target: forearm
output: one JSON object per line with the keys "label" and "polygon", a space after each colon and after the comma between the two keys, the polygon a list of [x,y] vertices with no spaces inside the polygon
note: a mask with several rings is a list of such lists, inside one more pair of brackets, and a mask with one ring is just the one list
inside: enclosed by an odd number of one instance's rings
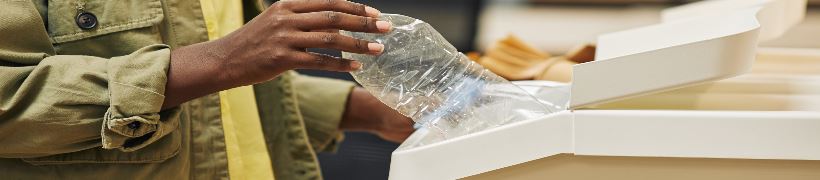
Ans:
{"label": "forearm", "polygon": [[384,50],[383,45],[331,32],[318,32],[318,30],[334,29],[359,32],[378,33],[388,32],[391,27],[390,22],[378,20],[380,11],[364,5],[342,0],[333,1],[281,1],[272,5],[260,15],[232,33],[218,40],[201,43],[176,49],[172,53],[163,109],[174,107],[186,101],[225,89],[267,81],[286,71],[294,69],[312,69],[347,72],[360,68],[361,64],[352,60],[306,52],[307,48],[324,48],[341,50],[347,52],[378,55]]}
{"label": "forearm", "polygon": [[[126,55],[108,58],[78,55],[57,55],[45,57],[34,64],[16,63],[24,66],[0,66],[0,75],[7,77],[0,80],[0,107],[0,144],[8,145],[0,149],[0,157],[31,157],[72,152],[95,147],[102,145],[105,149],[120,149],[126,151],[134,151],[154,142],[177,127],[177,116],[167,113],[161,117],[159,113],[162,102],[170,57],[170,51],[166,45],[150,45]],[[7,63],[26,62],[21,59],[0,57],[0,64]],[[125,142],[139,137],[139,141]]]}
{"label": "forearm", "polygon": [[382,127],[383,123],[382,119],[389,115],[386,111],[391,109],[379,101],[365,90],[357,87],[350,93],[342,119],[339,125],[339,128],[345,130],[375,132]]}
{"label": "forearm", "polygon": [[412,120],[404,116],[381,102],[367,91],[362,88],[356,88],[351,92],[343,118],[340,123],[340,128],[344,130],[361,131],[369,132],[375,134],[388,141],[399,143],[405,140],[414,130]]}

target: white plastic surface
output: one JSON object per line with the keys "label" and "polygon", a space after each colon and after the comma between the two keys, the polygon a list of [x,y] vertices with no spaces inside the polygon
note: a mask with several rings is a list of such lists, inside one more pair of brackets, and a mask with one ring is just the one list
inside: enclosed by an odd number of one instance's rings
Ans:
{"label": "white plastic surface", "polygon": [[820,49],[768,48],[759,48],[757,58],[750,73],[732,78],[655,94],[651,94],[594,106],[591,108],[616,109],[656,109],[715,110],[766,111],[818,111],[820,106]]}
{"label": "white plastic surface", "polygon": [[820,142],[815,139],[820,136],[820,112],[782,112],[760,111],[690,111],[614,110],[585,110],[575,112],[575,149],[574,154],[579,155],[669,157],[727,158],[754,159],[820,160]]}
{"label": "white plastic surface", "polygon": [[[728,106],[710,106],[703,104],[677,110],[568,110],[541,118],[519,122],[433,144],[409,148],[399,148],[393,153],[389,179],[400,180],[433,179],[457,179],[561,153],[607,156],[642,156],[758,159],[820,160],[820,104],[808,102],[800,106],[781,106],[782,108],[762,108],[756,111],[727,111]],[[606,35],[599,39],[599,60],[576,66],[572,95],[573,107],[580,107],[708,82],[735,76],[749,71],[754,62],[759,28],[754,10],[744,10],[734,15],[704,18],[691,18],[649,27]],[[810,70],[820,58],[802,55],[787,56],[791,51],[775,56],[761,56],[762,58],[783,57],[813,61],[810,66],[799,67],[801,73],[789,73],[789,66],[799,66],[792,63],[780,64],[773,60],[762,61],[773,64],[772,68],[754,68],[771,76],[805,75],[817,78]],[[766,85],[753,89],[744,89],[740,86],[718,82],[718,86],[741,93],[778,92],[790,96],[800,93],[807,93],[819,86],[816,81],[801,81],[809,84],[792,89]],[[427,136],[425,130],[415,132],[402,146],[403,147]],[[688,92],[722,96],[713,89],[703,90],[703,86],[697,86]],[[799,99],[785,98],[785,102],[793,102]]]}
{"label": "white plastic surface", "polygon": [[[532,121],[527,121],[452,140],[418,148],[406,149],[400,148],[392,155],[390,179],[451,179],[468,176],[560,153],[570,153],[580,155],[614,156],[670,157],[762,159],[807,160],[820,160],[820,143],[816,137],[820,137],[820,91],[816,91],[820,84],[820,69],[810,69],[820,66],[820,49],[777,49],[765,48],[760,50],[759,58],[751,74],[720,81],[638,98],[646,101],[627,100],[603,105],[610,110],[583,110],[567,111]],[[757,103],[759,99],[737,99],[733,102],[722,102],[711,98],[724,99],[735,94],[760,95],[777,95],[784,98],[776,103],[764,104],[749,109],[749,104]],[[656,100],[657,96],[682,94],[709,99],[692,99],[682,103],[677,100]],[[561,86],[561,83],[517,82],[530,92],[537,92],[531,86]],[[416,132],[406,143],[425,136],[424,132]],[[644,104],[648,108],[656,110],[640,109]],[[625,108],[633,110],[613,110]],[[426,163],[434,160],[434,164]]]}
{"label": "white plastic surface", "polygon": [[697,110],[715,110],[762,111],[817,111],[820,106],[820,76],[777,74],[749,74],[725,80],[656,94],[649,95],[593,106],[593,108],[614,109],[674,109]]}
{"label": "white plastic surface", "polygon": [[[820,99],[806,97],[818,97],[820,91],[815,91],[820,85],[820,70],[810,71],[811,67],[820,66],[820,50],[770,49],[761,49],[755,66],[758,70],[743,76],[663,93],[658,95],[673,95],[686,94],[697,97],[710,97],[706,100],[693,98],[692,103],[674,101],[654,101],[650,108],[668,108],[677,110],[647,109],[614,110],[622,107],[612,106],[610,110],[582,110],[568,111],[536,120],[522,122],[432,145],[409,149],[400,148],[392,155],[390,179],[452,179],[469,176],[561,153],[581,155],[611,156],[670,157],[759,159],[805,160],[820,160],[820,142],[815,138],[820,136]],[[753,109],[747,108],[756,102],[760,99],[735,99],[739,102],[724,102],[709,99],[731,97],[735,94],[760,95],[777,95],[785,98],[777,103],[763,104]],[[522,82],[517,84],[531,92],[537,92],[528,86],[560,86],[560,83]],[[424,132],[416,132],[406,143],[424,137]],[[637,99],[653,99],[656,94]],[[803,103],[797,107],[794,103]]]}
{"label": "white plastic surface", "polygon": [[753,65],[759,25],[755,17],[757,10],[744,10],[726,16],[694,18],[608,34],[599,37],[595,61],[577,65],[573,69],[573,78],[572,93],[570,108],[577,108],[631,97],[638,95],[673,89],[699,83],[732,77],[747,72]]}
{"label": "white plastic surface", "polygon": [[[551,114],[541,119],[515,123],[489,130],[462,136],[442,142],[408,149],[400,148],[392,154],[389,178],[395,180],[444,179],[456,179],[536,159],[563,153],[572,152],[572,114],[568,111]],[[404,144],[411,143],[425,137],[429,131],[422,130],[414,133]]]}
{"label": "white plastic surface", "polygon": [[707,0],[666,9],[661,12],[663,22],[672,22],[694,17],[713,16],[722,16],[729,12],[748,9],[760,9],[760,13],[758,13],[757,17],[761,25],[760,41],[763,42],[779,37],[790,28],[796,25],[803,20],[806,12],[806,0]]}
{"label": "white plastic surface", "polygon": [[[820,142],[815,139],[820,136],[820,112],[756,111],[664,111],[634,110],[579,110],[573,112],[567,111],[531,121],[524,121],[434,144],[410,149],[400,149],[393,153],[390,171],[390,179],[399,180],[432,179],[456,179],[562,153],[603,156],[683,157],[704,158],[775,159],[804,160],[820,160]],[[422,131],[407,141],[424,136]]]}

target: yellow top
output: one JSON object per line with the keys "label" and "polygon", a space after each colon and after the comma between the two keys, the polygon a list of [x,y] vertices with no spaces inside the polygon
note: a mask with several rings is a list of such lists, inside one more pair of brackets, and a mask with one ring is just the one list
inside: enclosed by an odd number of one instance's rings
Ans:
{"label": "yellow top", "polygon": [[[223,126],[226,142],[230,179],[240,180],[249,179],[274,179],[274,174],[265,142],[252,86],[244,86],[219,92]],[[209,39],[213,40],[222,37],[239,28],[243,25],[242,2],[238,0],[200,0],[208,33]]]}

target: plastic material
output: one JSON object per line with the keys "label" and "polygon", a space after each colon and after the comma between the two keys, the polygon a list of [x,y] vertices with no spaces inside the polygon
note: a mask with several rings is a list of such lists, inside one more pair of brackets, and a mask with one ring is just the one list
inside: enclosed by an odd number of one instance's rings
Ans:
{"label": "plastic material", "polygon": [[522,89],[475,63],[459,52],[428,24],[420,20],[400,15],[384,14],[380,18],[393,23],[393,30],[385,34],[358,33],[342,32],[353,37],[380,43],[385,45],[384,53],[378,56],[360,54],[344,53],[343,57],[360,61],[363,65],[360,71],[351,72],[354,78],[366,89],[384,103],[436,133],[414,145],[427,144],[495,127],[503,124],[541,117],[550,113],[565,109],[565,103],[545,106]]}
{"label": "plastic material", "polygon": [[704,17],[692,18],[602,35],[598,39],[598,47],[595,61],[573,66],[573,78],[571,108],[575,109],[587,106],[629,98],[639,95],[655,93],[736,76],[748,72],[755,61],[759,24],[756,18],[757,9],[749,9],[731,13],[717,17]]}
{"label": "plastic material", "polygon": [[661,12],[662,18],[664,22],[671,22],[694,17],[715,16],[722,16],[730,12],[747,9],[760,9],[757,18],[760,22],[761,26],[759,41],[764,42],[778,38],[789,29],[802,21],[806,12],[806,0],[711,0],[709,1],[702,1],[666,9]]}
{"label": "plastic material", "polygon": [[[770,104],[758,109],[737,111],[734,106],[746,106],[739,103],[758,102],[754,100],[743,100],[734,105],[728,106],[723,102],[711,101],[692,105],[674,100],[658,102],[653,107],[682,105],[671,110],[650,110],[646,109],[618,110],[624,108],[615,106],[605,110],[588,109],[558,112],[538,119],[519,122],[449,140],[445,142],[414,148],[399,148],[393,154],[390,167],[390,180],[438,179],[457,179],[545,157],[561,154],[601,156],[669,157],[800,160],[820,160],[820,130],[820,106],[817,102],[818,93],[811,88],[820,86],[820,81],[804,81],[820,77],[820,72],[803,73],[799,76],[783,77],[782,81],[806,83],[799,87],[773,82],[758,84],[753,88],[734,85],[740,80],[763,76],[795,75],[790,70],[802,67],[814,67],[820,63],[820,51],[811,52],[778,50],[774,53],[789,53],[793,55],[774,54],[760,54],[761,59],[754,65],[770,65],[764,71],[693,87],[671,91],[663,94],[693,94],[697,97],[706,96],[719,98],[729,96],[728,91],[746,94],[761,94],[776,93],[786,98],[778,104]],[[558,83],[528,81],[515,83],[529,92],[535,93],[537,97],[548,95],[539,86],[549,89],[566,85]],[[429,132],[417,131],[405,143],[410,143],[425,136]],[[814,104],[788,105],[806,100],[797,97],[813,97]],[[696,98],[687,101],[699,102],[703,100]],[[719,107],[712,103],[724,103]]]}
{"label": "plastic material", "polygon": [[[394,153],[391,162],[390,179],[451,179],[460,178],[524,162],[562,153],[573,153],[577,155],[727,158],[820,160],[820,144],[814,137],[820,136],[816,129],[820,128],[820,112],[795,112],[791,110],[817,109],[816,104],[802,103],[798,106],[782,106],[763,111],[728,111],[718,108],[708,112],[689,110],[594,110],[573,108],[536,119],[523,121],[429,145],[406,148],[431,135],[428,131],[417,131]],[[750,71],[755,61],[759,30],[758,15],[755,9],[743,9],[720,16],[698,17],[605,35],[599,38],[597,60],[575,66],[571,95],[571,107],[582,107],[691,86],[733,77]],[[813,85],[790,92],[812,90]],[[763,85],[754,89],[781,88]],[[694,109],[707,106],[695,104]],[[564,87],[558,84],[546,88]]]}

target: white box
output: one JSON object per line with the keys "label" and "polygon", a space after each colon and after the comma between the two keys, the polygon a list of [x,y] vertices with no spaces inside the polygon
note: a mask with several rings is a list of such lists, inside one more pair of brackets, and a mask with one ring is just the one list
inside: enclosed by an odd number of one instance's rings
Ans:
{"label": "white box", "polygon": [[[741,9],[727,15],[694,17],[647,27],[604,35],[599,38],[599,53],[595,55],[597,60],[574,67],[571,102],[571,109],[537,119],[515,123],[431,144],[415,147],[413,143],[425,137],[427,131],[422,129],[413,134],[392,156],[390,179],[456,179],[559,154],[609,156],[712,158],[808,160],[820,160],[820,94],[820,69],[812,69],[820,66],[820,50],[757,49],[760,26],[758,11],[764,7]],[[761,87],[744,89],[756,83]],[[749,95],[763,92],[767,95]],[[761,59],[756,64],[755,55]],[[788,27],[766,27],[771,29]]]}

